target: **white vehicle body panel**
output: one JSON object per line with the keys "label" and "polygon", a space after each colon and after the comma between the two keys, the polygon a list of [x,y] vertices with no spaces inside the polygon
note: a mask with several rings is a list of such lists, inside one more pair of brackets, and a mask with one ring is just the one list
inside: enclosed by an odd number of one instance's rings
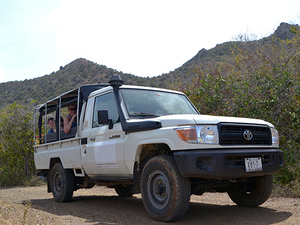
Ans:
{"label": "white vehicle body panel", "polygon": [[[141,150],[143,145],[154,144],[164,144],[168,146],[171,151],[201,149],[212,149],[217,147],[215,145],[203,144],[190,144],[181,140],[174,131],[175,128],[199,124],[216,125],[220,123],[229,123],[252,124],[262,125],[272,127],[273,125],[262,120],[243,118],[202,115],[197,115],[193,114],[189,115],[166,115],[155,118],[161,122],[162,127],[158,129],[138,132],[126,133],[122,130],[121,122],[113,125],[113,129],[109,129],[107,125],[95,128],[92,127],[93,111],[96,97],[113,91],[111,87],[107,87],[95,91],[90,94],[88,102],[83,107],[83,112],[80,119],[82,122],[79,127],[75,138],[46,144],[35,145],[35,161],[37,169],[49,169],[51,158],[60,158],[64,168],[83,169],[86,174],[91,177],[104,176],[110,176],[127,177],[133,175],[134,163],[140,159]],[[127,86],[121,86],[126,89],[133,88],[148,90],[162,90],[154,88]],[[87,144],[80,144],[82,139],[86,139]],[[175,91],[163,90],[171,93],[181,93]],[[233,147],[222,146],[224,149]],[[239,149],[245,146],[238,146]],[[278,145],[273,145],[273,147],[278,147]],[[135,119],[130,120],[135,122]]]}

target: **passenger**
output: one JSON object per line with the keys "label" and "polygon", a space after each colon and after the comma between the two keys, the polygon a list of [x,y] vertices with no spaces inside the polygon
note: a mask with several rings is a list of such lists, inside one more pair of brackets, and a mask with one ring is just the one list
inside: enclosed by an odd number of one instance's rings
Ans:
{"label": "passenger", "polygon": [[69,104],[68,109],[69,114],[65,117],[64,124],[64,131],[65,133],[69,133],[71,129],[71,128],[76,127],[77,127],[76,117],[77,115],[77,109],[76,105],[70,105]]}
{"label": "passenger", "polygon": [[60,130],[63,131],[64,129],[64,121],[62,117],[60,117]]}
{"label": "passenger", "polygon": [[53,118],[49,118],[48,121],[48,126],[51,128],[49,129],[47,134],[50,134],[56,132],[56,129],[54,127],[54,119]]}
{"label": "passenger", "polygon": [[64,131],[64,121],[62,117],[60,117],[60,126],[59,124],[60,128],[60,131]]}

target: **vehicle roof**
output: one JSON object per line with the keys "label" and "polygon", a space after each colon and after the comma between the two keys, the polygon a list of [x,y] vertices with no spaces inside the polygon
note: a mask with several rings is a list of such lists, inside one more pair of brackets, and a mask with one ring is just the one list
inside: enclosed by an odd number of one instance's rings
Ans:
{"label": "vehicle roof", "polygon": [[[35,110],[43,111],[47,106],[47,112],[49,112],[56,108],[60,101],[61,101],[61,106],[64,107],[68,105],[74,104],[77,103],[78,96],[80,93],[82,98],[85,102],[90,97],[98,94],[98,93],[107,91],[112,89],[112,87],[108,84],[93,84],[89,85],[84,85],[70,91],[64,93],[44,103],[37,106]],[[119,87],[121,88],[119,89],[139,89],[148,90],[159,91],[170,92],[179,94],[183,94],[182,92],[166,89],[150,87],[141,86],[129,85],[123,85]]]}
{"label": "vehicle roof", "polygon": [[37,110],[44,110],[47,105],[47,111],[50,110],[58,105],[61,100],[61,105],[67,106],[68,105],[76,103],[78,98],[78,95],[82,95],[81,96],[84,101],[87,101],[88,97],[92,91],[98,90],[100,89],[109,86],[109,84],[93,84],[89,85],[85,85],[81,86],[80,87],[64,93],[44,103],[37,106],[36,109]]}
{"label": "vehicle roof", "polygon": [[[183,93],[178,91],[167,89],[151,87],[142,86],[130,85],[124,85],[120,86],[120,89],[140,89],[145,90],[160,91],[172,93],[183,94]],[[99,90],[101,89],[95,90],[95,91],[91,93],[89,97],[91,97],[100,93],[105,92],[113,89],[111,88],[113,87],[109,86]]]}

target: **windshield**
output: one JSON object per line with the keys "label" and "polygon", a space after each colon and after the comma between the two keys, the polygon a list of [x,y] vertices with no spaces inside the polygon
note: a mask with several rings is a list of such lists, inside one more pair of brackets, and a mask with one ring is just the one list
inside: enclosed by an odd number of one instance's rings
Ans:
{"label": "windshield", "polygon": [[122,93],[125,104],[125,106],[130,117],[156,117],[164,115],[181,114],[199,114],[189,101],[185,95],[173,93],[159,91],[149,90],[127,89],[121,89],[121,93]]}

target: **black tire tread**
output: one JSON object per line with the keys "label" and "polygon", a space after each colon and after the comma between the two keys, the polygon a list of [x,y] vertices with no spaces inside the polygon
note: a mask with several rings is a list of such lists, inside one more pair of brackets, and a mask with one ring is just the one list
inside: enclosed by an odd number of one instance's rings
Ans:
{"label": "black tire tread", "polygon": [[268,175],[266,176],[254,177],[254,187],[252,192],[248,194],[249,193],[243,193],[238,190],[239,189],[234,189],[230,191],[228,191],[228,194],[232,201],[236,203],[238,206],[255,207],[256,207],[264,203],[269,197],[272,191],[273,185],[273,177],[272,175]]}
{"label": "black tire tread", "polygon": [[[150,216],[156,220],[165,222],[169,222],[178,220],[182,218],[185,214],[189,206],[190,194],[190,183],[188,179],[181,176],[177,167],[174,158],[171,156],[165,155],[161,155],[153,158],[148,161],[144,168],[141,181],[142,194],[143,204]],[[151,203],[147,198],[147,186],[146,184],[148,179],[147,174],[150,174],[153,168],[161,168],[161,169],[169,172],[169,174],[165,173],[169,180],[174,181],[173,190],[173,197],[176,198],[171,200],[172,202],[169,208],[166,213],[162,212],[163,210],[155,210]]]}
{"label": "black tire tread", "polygon": [[115,190],[117,194],[121,197],[130,197],[134,194],[133,191],[133,186],[121,186],[119,187],[115,187]]}
{"label": "black tire tread", "polygon": [[[54,165],[51,172],[51,184],[53,196],[55,201],[60,202],[67,202],[71,201],[73,195],[74,189],[74,177],[73,172],[72,170],[64,169],[61,163],[59,162]],[[57,193],[55,192],[54,181],[54,176],[56,172],[61,173],[61,174],[64,180],[64,183],[63,190],[61,193]]]}

